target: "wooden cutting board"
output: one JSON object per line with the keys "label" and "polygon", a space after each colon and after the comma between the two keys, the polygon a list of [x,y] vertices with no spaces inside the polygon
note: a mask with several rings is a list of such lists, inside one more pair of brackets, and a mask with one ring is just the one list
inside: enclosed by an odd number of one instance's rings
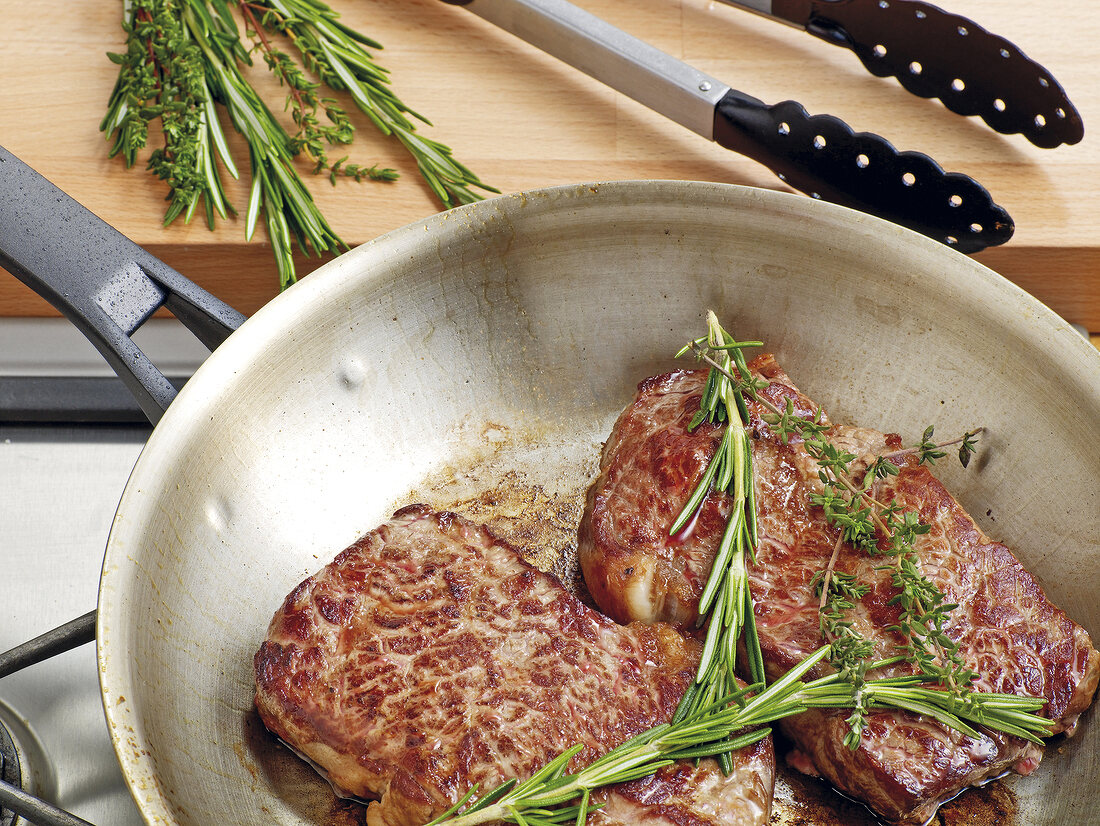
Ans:
{"label": "wooden cutting board", "polygon": [[[1100,234],[1096,230],[1100,173],[1100,91],[1095,56],[1100,37],[1100,16],[1079,0],[952,0],[948,8],[1003,36],[1053,73],[1083,116],[1087,137],[1075,146],[1039,150],[1020,136],[1000,136],[976,119],[959,118],[934,100],[922,100],[904,92],[895,80],[871,76],[853,55],[792,28],[709,0],[579,0],[578,5],[767,103],[796,99],[813,114],[833,113],[860,131],[877,132],[901,150],[925,151],[946,168],[976,177],[1014,217],[1017,231],[1010,243],[975,256],[1071,321],[1100,332]],[[386,45],[378,60],[392,71],[392,87],[402,99],[434,121],[420,131],[451,146],[456,157],[503,192],[581,181],[638,178],[696,179],[786,189],[766,168],[704,140],[468,13],[438,0],[329,0],[348,23]],[[117,72],[104,53],[123,49],[122,3],[115,0],[75,3],[58,0],[6,0],[0,61],[0,143],[131,238],[243,312],[250,314],[279,291],[263,230],[248,244],[240,217],[209,231],[202,218],[161,228],[166,188],[143,169],[107,158],[107,144],[98,129]],[[400,145],[376,132],[365,117],[355,117],[360,136],[349,152],[352,161],[395,167],[403,177],[392,184],[310,181],[314,195],[335,229],[352,247],[441,209]],[[6,273],[0,276],[0,315],[50,315],[52,309]],[[281,112],[283,94],[261,67],[252,73],[273,109]],[[247,182],[229,187],[232,201],[244,209]],[[299,272],[307,273],[322,262],[300,257]]]}

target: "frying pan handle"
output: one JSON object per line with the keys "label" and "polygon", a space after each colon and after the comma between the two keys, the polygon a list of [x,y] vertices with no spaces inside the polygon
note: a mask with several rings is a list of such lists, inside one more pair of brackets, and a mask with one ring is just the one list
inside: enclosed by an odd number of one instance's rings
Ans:
{"label": "frying pan handle", "polygon": [[0,146],[0,264],[57,308],[96,346],[133,395],[149,420],[155,424],[176,395],[176,388],[129,338],[160,306],[169,310],[205,345],[213,350],[246,319],[243,315],[203,290],[117,231]]}

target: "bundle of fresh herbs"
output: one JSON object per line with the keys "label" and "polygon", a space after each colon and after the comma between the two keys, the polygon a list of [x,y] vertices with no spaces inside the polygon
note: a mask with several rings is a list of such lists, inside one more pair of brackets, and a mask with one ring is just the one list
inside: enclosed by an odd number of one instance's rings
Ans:
{"label": "bundle of fresh herbs", "polygon": [[[227,201],[222,175],[240,176],[218,117],[221,108],[247,143],[251,177],[250,195],[245,214],[245,234],[250,240],[262,216],[274,254],[282,289],[297,280],[292,254],[293,242],[306,254],[334,253],[347,247],[322,215],[299,173],[296,158],[307,157],[315,173],[326,173],[333,184],[338,177],[387,181],[397,178],[396,170],[348,163],[346,157],[330,158],[330,148],[351,144],[355,130],[350,116],[336,97],[324,94],[323,89],[348,97],[382,133],[393,136],[411,153],[430,188],[446,208],[480,199],[477,190],[497,192],[454,158],[448,147],[418,133],[415,121],[430,122],[404,104],[391,90],[387,70],[377,64],[369,49],[379,50],[382,45],[343,24],[334,10],[318,0],[126,0],[124,10],[127,51],[108,55],[120,70],[101,128],[112,142],[110,156],[121,155],[131,167],[149,141],[150,125],[159,120],[162,142],[149,156],[148,168],[169,186],[166,226],[181,216],[189,222],[201,202],[209,225],[237,210]],[[292,132],[274,115],[250,83],[244,71],[257,52],[287,90],[286,105],[294,124]],[[237,22],[242,21],[250,47],[243,44]]]}

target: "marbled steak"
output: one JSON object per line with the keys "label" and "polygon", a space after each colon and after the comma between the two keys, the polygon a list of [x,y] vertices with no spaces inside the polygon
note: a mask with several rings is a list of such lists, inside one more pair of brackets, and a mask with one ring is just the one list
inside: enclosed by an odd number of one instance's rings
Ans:
{"label": "marbled steak", "polygon": [[[670,718],[698,664],[699,645],[665,624],[620,626],[583,604],[550,576],[533,568],[485,529],[452,514],[412,505],[341,553],[332,563],[294,589],[274,617],[255,659],[256,706],[268,728],[316,765],[342,793],[369,800],[368,821],[375,826],[424,823],[446,809],[476,783],[485,792],[512,777],[525,778],[557,754],[580,742],[585,748],[570,764],[574,771],[630,737]],[[671,766],[650,778],[616,786],[599,796],[606,806],[592,817],[591,823],[754,824],[769,822],[775,761],[770,738],[736,755],[733,775],[724,778],[712,760]]]}

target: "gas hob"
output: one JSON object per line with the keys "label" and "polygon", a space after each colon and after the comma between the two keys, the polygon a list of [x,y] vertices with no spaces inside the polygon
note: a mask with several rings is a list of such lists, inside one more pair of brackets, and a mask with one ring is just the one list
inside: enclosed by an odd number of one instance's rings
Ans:
{"label": "gas hob", "polygon": [[[5,651],[94,609],[104,548],[114,512],[128,476],[148,434],[148,428],[58,425],[54,426],[0,426],[0,555],[4,570],[0,651]],[[22,783],[33,794],[98,826],[137,826],[143,822],[131,800],[111,745],[100,699],[94,644],[86,644],[0,679],[0,717],[20,751]],[[5,812],[0,824],[18,826],[28,822]]]}
{"label": "gas hob", "polygon": [[[0,619],[0,653],[95,610],[103,555],[113,516],[132,468],[151,430],[147,424],[84,424],[66,421],[64,409],[48,423],[11,423],[10,410],[0,409]],[[0,778],[73,815],[96,826],[139,826],[142,822],[116,761],[101,704],[94,644],[87,643],[0,678]],[[0,321],[0,408],[28,376],[64,380],[108,377],[111,372],[100,355],[63,319],[4,319]],[[189,375],[205,356],[205,350],[173,321],[155,321],[143,335],[143,347],[175,374]],[[31,822],[0,805],[0,826],[28,826]]]}

